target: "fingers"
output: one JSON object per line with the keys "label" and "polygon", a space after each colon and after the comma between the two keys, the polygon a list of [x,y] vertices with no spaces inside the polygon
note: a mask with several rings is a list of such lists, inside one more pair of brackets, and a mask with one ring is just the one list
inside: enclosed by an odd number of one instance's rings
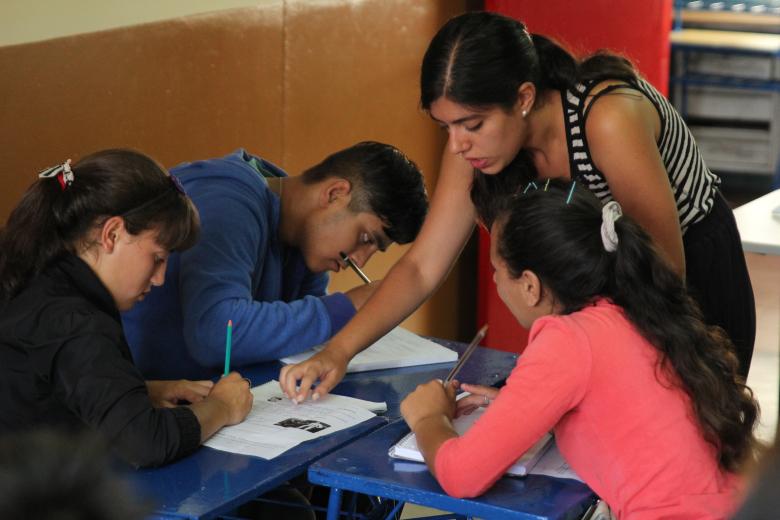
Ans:
{"label": "fingers", "polygon": [[289,398],[294,393],[295,389],[295,377],[293,373],[294,369],[298,367],[298,365],[286,365],[281,368],[279,376],[279,385],[282,392]]}
{"label": "fingers", "polygon": [[253,401],[253,395],[250,390],[250,382],[238,372],[233,372],[221,378],[215,386],[210,396],[222,402],[227,408],[229,417],[227,424],[236,424],[241,421],[247,416],[251,409]]}
{"label": "fingers", "polygon": [[457,387],[451,381],[450,384],[446,384],[444,388],[448,398],[452,400],[455,400],[456,395],[457,391]]}
{"label": "fingers", "polygon": [[456,417],[459,417],[465,415],[469,415],[479,408],[479,406],[467,405],[469,406],[461,406],[459,402],[457,409],[456,407]]}
{"label": "fingers", "polygon": [[491,401],[495,399],[498,395],[500,391],[494,387],[479,385],[473,385],[464,383],[460,385],[461,389],[482,398],[487,397],[487,399]]}
{"label": "fingers", "polygon": [[209,395],[210,389],[194,384],[190,384],[182,387],[176,393],[176,399],[186,401],[193,403],[199,402]]}
{"label": "fingers", "polygon": [[293,401],[297,403],[300,403],[308,399],[311,393],[311,387],[318,378],[318,374],[313,370],[307,370],[303,375],[303,376],[300,380],[300,384],[294,394]]}
{"label": "fingers", "polygon": [[[300,364],[283,367],[280,373],[280,385],[284,393],[296,403],[302,402],[311,396],[315,400],[329,393],[341,380],[346,370],[347,361],[344,361],[337,357],[335,358],[323,351],[311,359]],[[312,394],[312,387],[319,379],[320,382]]]}
{"label": "fingers", "polygon": [[320,377],[320,382],[314,390],[313,392],[312,399],[316,400],[328,394],[340,381],[342,377],[334,370],[332,370]]}
{"label": "fingers", "polygon": [[295,399],[296,395],[298,392],[298,381],[303,379],[306,373],[315,370],[312,366],[312,361],[306,361],[302,363],[294,365],[288,365],[283,367],[280,373],[280,386],[284,394],[291,399]]}
{"label": "fingers", "polygon": [[476,394],[472,394],[458,400],[457,405],[457,409],[459,410],[467,408],[477,408],[484,405],[485,401],[485,396],[480,395]]}
{"label": "fingers", "polygon": [[214,382],[210,380],[199,380],[197,381],[191,381],[191,383],[196,384],[204,388],[206,388],[209,392],[214,385]]}

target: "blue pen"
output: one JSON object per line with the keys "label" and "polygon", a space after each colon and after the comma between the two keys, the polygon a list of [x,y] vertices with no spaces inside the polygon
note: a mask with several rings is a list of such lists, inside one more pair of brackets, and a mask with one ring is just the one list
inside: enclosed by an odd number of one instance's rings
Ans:
{"label": "blue pen", "polygon": [[228,376],[230,369],[231,346],[232,344],[232,326],[233,328],[232,320],[229,320],[227,325],[226,342],[225,364],[224,367],[224,376]]}

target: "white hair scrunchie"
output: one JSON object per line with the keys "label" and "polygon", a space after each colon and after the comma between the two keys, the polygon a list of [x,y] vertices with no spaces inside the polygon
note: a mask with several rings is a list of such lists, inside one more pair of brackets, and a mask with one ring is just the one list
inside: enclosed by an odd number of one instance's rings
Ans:
{"label": "white hair scrunchie", "polygon": [[618,202],[614,201],[611,201],[603,206],[602,211],[601,237],[604,248],[607,252],[613,252],[616,250],[618,243],[618,237],[615,228],[615,221],[622,216],[622,210]]}

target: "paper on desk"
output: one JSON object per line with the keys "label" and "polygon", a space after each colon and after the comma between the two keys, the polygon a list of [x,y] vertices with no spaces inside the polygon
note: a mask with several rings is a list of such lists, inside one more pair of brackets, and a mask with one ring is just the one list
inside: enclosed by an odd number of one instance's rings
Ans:
{"label": "paper on desk", "polygon": [[582,482],[583,481],[569,465],[565,460],[559,451],[556,443],[551,443],[550,447],[534,466],[530,473],[533,474],[545,475],[560,478],[574,479]]}
{"label": "paper on desk", "polygon": [[[348,365],[347,372],[354,372],[440,363],[455,362],[458,358],[458,354],[454,351],[417,335],[400,327],[396,327],[383,337],[353,358]],[[299,354],[282,358],[282,362],[288,364],[301,363],[325,347],[321,345]]]}
{"label": "paper on desk", "polygon": [[375,416],[367,407],[370,402],[332,394],[325,395],[317,401],[307,401],[296,405],[283,395],[276,380],[253,388],[254,400],[252,411],[242,423],[224,428],[203,444],[215,449],[270,459],[279,455],[303,442],[351,427]]}

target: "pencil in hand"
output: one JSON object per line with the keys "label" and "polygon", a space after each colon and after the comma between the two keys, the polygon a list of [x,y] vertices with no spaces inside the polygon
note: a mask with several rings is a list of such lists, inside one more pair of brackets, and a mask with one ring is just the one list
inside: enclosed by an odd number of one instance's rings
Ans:
{"label": "pencil in hand", "polygon": [[225,358],[224,371],[224,376],[228,375],[230,371],[230,364],[232,341],[232,326],[233,328],[232,320],[229,320],[227,325],[226,340]]}

